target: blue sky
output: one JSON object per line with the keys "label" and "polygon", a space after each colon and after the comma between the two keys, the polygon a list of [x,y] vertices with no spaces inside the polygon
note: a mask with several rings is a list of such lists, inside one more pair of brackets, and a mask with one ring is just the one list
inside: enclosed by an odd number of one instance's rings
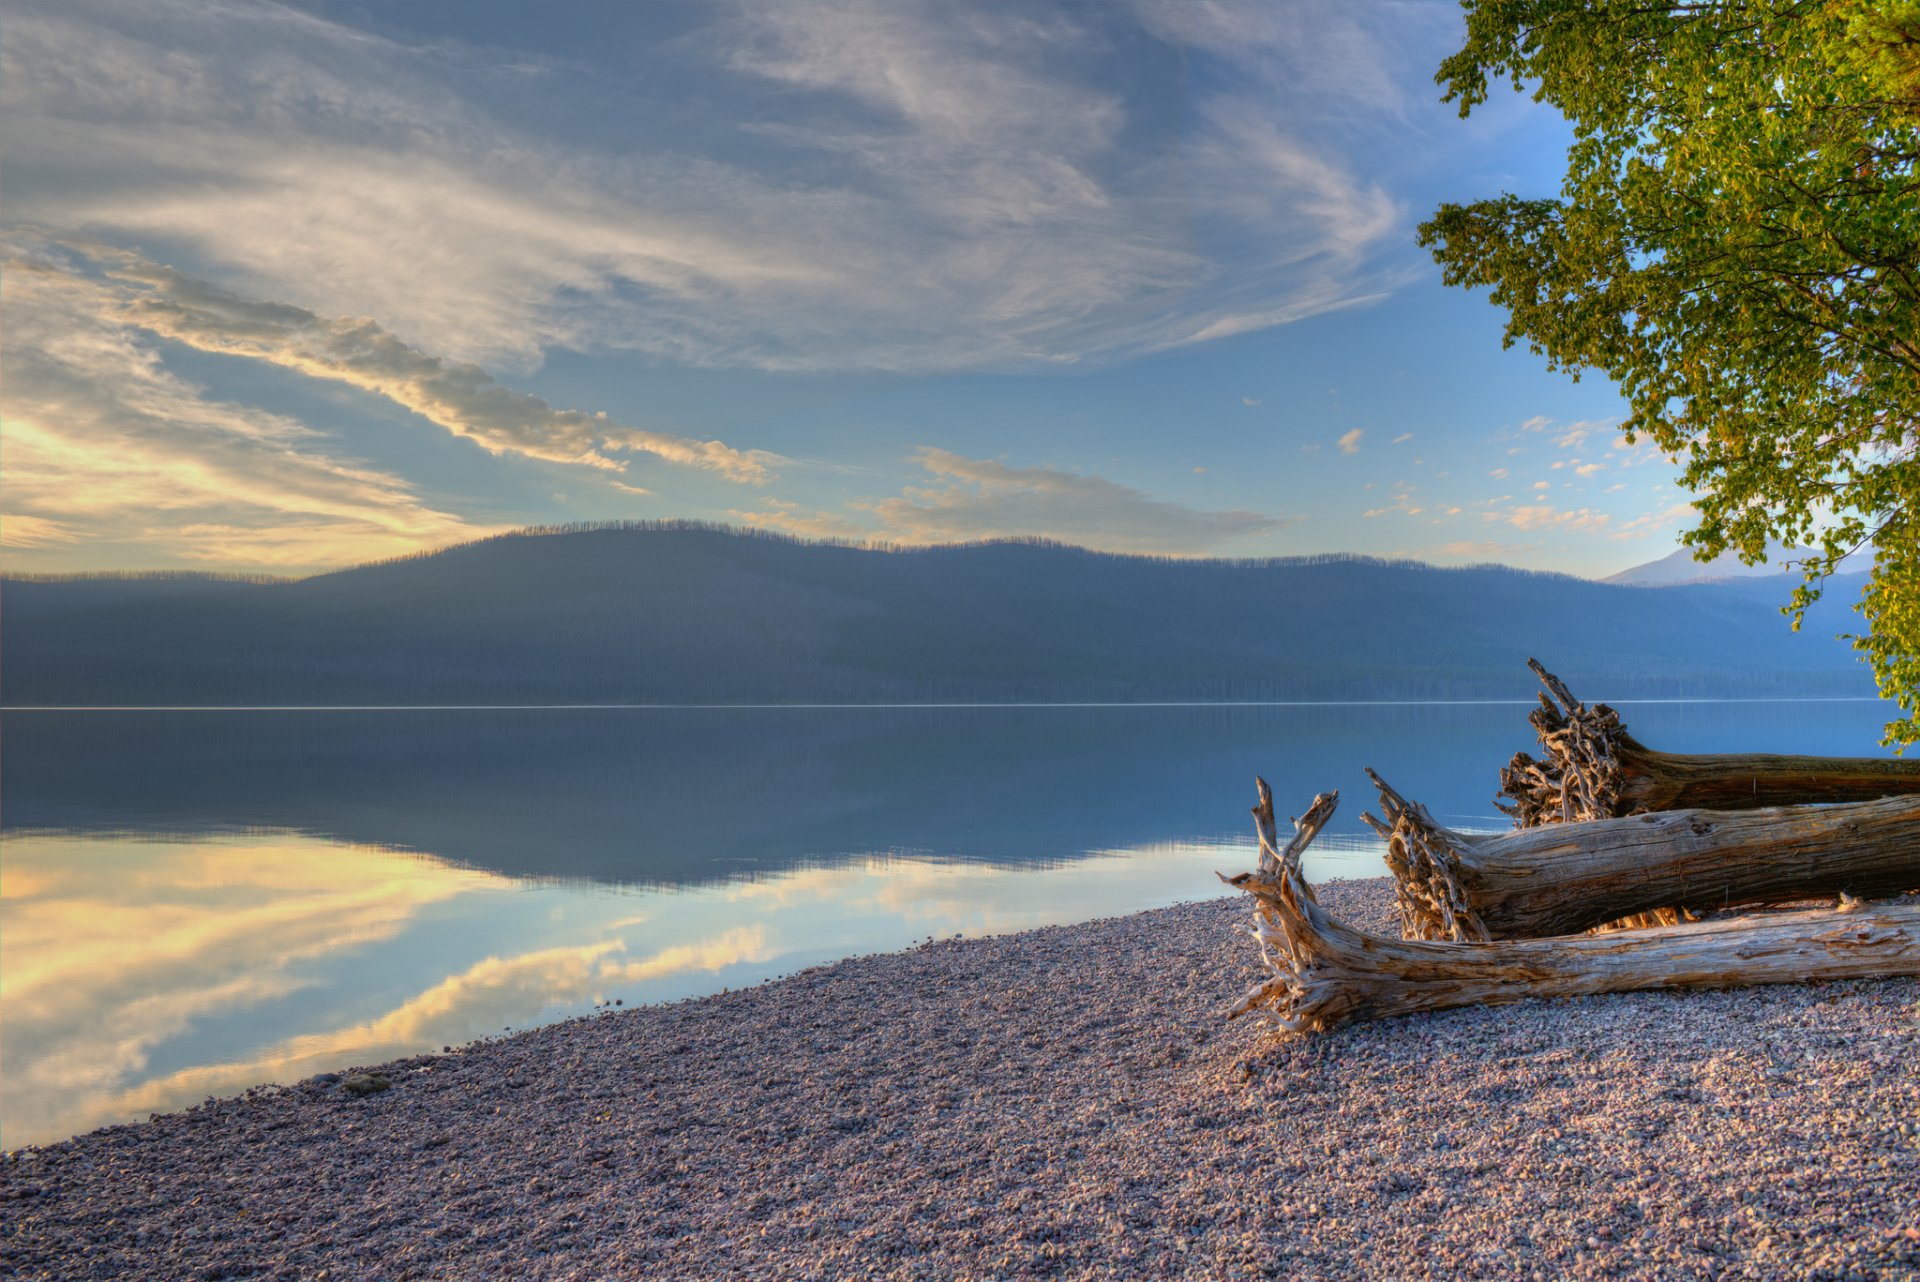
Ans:
{"label": "blue sky", "polygon": [[102,3],[7,3],[0,33],[6,203],[0,517],[8,569],[188,568],[302,573],[545,522],[692,517],[832,538],[914,543],[1038,535],[1120,551],[1243,557],[1345,551],[1603,574],[1669,553],[1689,513],[1668,460],[1617,439],[1622,402],[1603,378],[1574,382],[1500,342],[1501,314],[1482,299],[1443,289],[1413,230],[1439,201],[1555,190],[1568,135],[1553,112],[1510,94],[1461,121],[1431,81],[1460,34],[1450,2],[776,3]]}

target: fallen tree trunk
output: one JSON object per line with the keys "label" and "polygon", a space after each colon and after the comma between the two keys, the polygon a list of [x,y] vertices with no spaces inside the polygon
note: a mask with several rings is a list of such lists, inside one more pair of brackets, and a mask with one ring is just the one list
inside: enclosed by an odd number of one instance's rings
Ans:
{"label": "fallen tree trunk", "polygon": [[1619,934],[1475,943],[1396,940],[1365,934],[1335,919],[1315,901],[1299,869],[1299,857],[1313,833],[1305,832],[1269,863],[1264,837],[1260,871],[1226,879],[1257,898],[1256,934],[1271,974],[1227,1011],[1230,1019],[1257,1009],[1296,1033],[1325,1031],[1343,1023],[1472,1005],[1656,988],[1699,988],[1920,975],[1920,903],[1869,904],[1849,899],[1841,908],[1719,920]]}
{"label": "fallen tree trunk", "polygon": [[1846,802],[1920,792],[1920,759],[1815,757],[1769,754],[1672,754],[1651,750],[1627,733],[1617,711],[1604,704],[1587,705],[1575,699],[1565,684],[1532,658],[1527,662],[1546,690],[1529,719],[1546,754],[1543,761],[1521,752],[1501,771],[1501,791],[1494,803],[1521,827],[1619,817],[1642,812],[1689,808],[1731,810],[1802,804]]}
{"label": "fallen tree trunk", "polygon": [[1563,935],[1665,908],[1691,915],[1737,905],[1773,904],[1845,894],[1866,898],[1920,889],[1920,795],[1840,805],[1783,807],[1751,811],[1680,810],[1486,835],[1461,834],[1442,826],[1368,770],[1379,790],[1385,819],[1362,816],[1387,842],[1386,862],[1394,876],[1404,936],[1409,939],[1466,941]]}

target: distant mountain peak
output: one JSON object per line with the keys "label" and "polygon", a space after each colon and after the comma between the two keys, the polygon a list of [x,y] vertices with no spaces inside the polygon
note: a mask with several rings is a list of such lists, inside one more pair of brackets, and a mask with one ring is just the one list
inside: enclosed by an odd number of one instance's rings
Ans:
{"label": "distant mountain peak", "polygon": [[[1664,586],[1789,575],[1799,577],[1798,563],[1809,555],[1809,550],[1776,543],[1769,545],[1766,561],[1753,565],[1744,564],[1734,552],[1727,552],[1707,562],[1695,561],[1692,549],[1683,547],[1665,557],[1601,578],[1599,582],[1623,586]],[[1843,559],[1839,569],[1844,574],[1871,568],[1871,558],[1863,553]]]}

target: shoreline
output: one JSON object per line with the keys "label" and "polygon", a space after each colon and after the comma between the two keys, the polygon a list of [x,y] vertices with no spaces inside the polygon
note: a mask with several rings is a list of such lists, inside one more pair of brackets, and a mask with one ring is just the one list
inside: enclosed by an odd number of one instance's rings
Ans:
{"label": "shoreline", "polygon": [[[0,1270],[18,1278],[93,1277],[1001,1277],[1898,1277],[1920,1272],[1920,980],[1578,998],[1421,1015],[1298,1040],[1220,1013],[1256,976],[1249,900],[1230,898],[842,961],[723,995],[617,1010],[376,1067],[392,1088],[354,1097],[333,1074],[5,1155],[0,1162]],[[1379,879],[1319,886],[1328,909],[1368,930],[1389,930],[1391,883]]]}

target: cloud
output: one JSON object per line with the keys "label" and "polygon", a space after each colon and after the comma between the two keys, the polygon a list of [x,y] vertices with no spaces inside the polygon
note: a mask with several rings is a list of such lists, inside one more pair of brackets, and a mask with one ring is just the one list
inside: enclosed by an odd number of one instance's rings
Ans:
{"label": "cloud", "polygon": [[513,454],[549,462],[617,469],[622,466],[607,451],[644,452],[676,464],[714,471],[734,481],[756,483],[768,480],[767,455],[618,424],[601,414],[556,409],[540,398],[506,388],[477,364],[449,361],[408,346],[369,319],[326,319],[292,305],[251,301],[167,267],[126,254],[112,255],[108,277],[131,287],[117,314],[130,324],[203,351],[254,359],[378,394],[494,454]]}
{"label": "cloud", "polygon": [[1355,428],[1338,437],[1337,443],[1342,453],[1349,455],[1357,455],[1360,451],[1360,442],[1364,434],[1364,429]]}
{"label": "cloud", "polygon": [[164,368],[154,347],[118,318],[124,287],[77,274],[58,258],[16,249],[6,258],[1,309],[7,360],[5,417],[7,529],[28,534],[27,552],[57,554],[64,545],[138,545],[144,558],[254,566],[334,564],[414,551],[497,531],[426,504],[402,478],[332,453],[332,441],[289,417],[205,396],[200,388]]}
{"label": "cloud", "polygon": [[19,548],[41,547],[53,544],[70,544],[81,539],[81,533],[70,525],[42,517],[23,514],[0,514],[0,546]]}
{"label": "cloud", "polygon": [[1538,550],[1540,545],[1536,543],[1515,544],[1489,540],[1456,540],[1443,544],[1438,550],[1439,555],[1449,558],[1474,559],[1485,560],[1516,556]]}
{"label": "cloud", "polygon": [[1683,501],[1671,505],[1663,509],[1646,513],[1623,522],[1610,536],[1615,539],[1625,541],[1644,538],[1652,534],[1665,531],[1683,520],[1698,515],[1692,501]]}
{"label": "cloud", "polygon": [[1510,474],[1509,469],[1502,467],[1490,470],[1488,475],[1495,479],[1506,479]]}
{"label": "cloud", "polygon": [[[913,369],[1026,366],[1125,355],[1244,332],[1379,298],[1409,276],[1402,207],[1342,162],[1348,132],[1373,130],[1404,65],[1430,62],[1448,33],[1433,23],[1397,22],[1382,31],[1327,4],[1307,19],[1267,20],[1255,6],[1214,6],[1203,19],[1176,6],[953,6],[904,0],[823,0],[700,10],[677,40],[634,40],[620,68],[540,66],[450,41],[391,39],[288,7],[198,0],[153,7],[75,0],[10,14],[0,94],[9,122],[9,216],[144,247],[242,297],[277,299],[317,317],[366,317],[397,345],[460,365],[530,369],[553,347],[624,352],[704,367]],[[1230,60],[1241,71],[1190,105],[1141,89],[1133,54],[1156,41]],[[1264,32],[1241,58],[1220,33],[1250,24]],[[627,109],[614,132],[588,106],[617,98]],[[699,73],[708,92],[682,93],[676,67]],[[1247,79],[1263,61],[1294,68],[1287,76]]]}
{"label": "cloud", "polygon": [[873,537],[874,530],[858,521],[838,514],[822,512],[807,513],[797,510],[797,505],[774,500],[766,510],[756,511],[735,509],[729,515],[747,525],[775,530],[805,538],[854,543],[866,542]]}
{"label": "cloud", "polygon": [[[1110,551],[1184,556],[1205,554],[1232,540],[1281,528],[1286,519],[1243,510],[1206,511],[1159,499],[1103,478],[1046,467],[1014,467],[997,461],[971,459],[946,450],[925,447],[917,453],[918,464],[945,485],[908,488],[898,497],[852,503],[849,507],[877,523],[868,536],[896,543],[931,544],[1014,537],[1048,538]],[[799,518],[788,517],[783,528],[813,533]]]}
{"label": "cloud", "polygon": [[1575,510],[1562,510],[1546,504],[1518,505],[1505,513],[1486,513],[1489,518],[1503,520],[1522,530],[1547,529],[1567,529],[1585,532],[1597,531],[1610,524],[1611,515],[1586,508]]}
{"label": "cloud", "polygon": [[1389,503],[1385,506],[1364,511],[1363,517],[1371,519],[1395,513],[1405,516],[1420,516],[1427,510],[1414,499],[1418,488],[1405,480],[1395,482]]}
{"label": "cloud", "polygon": [[1252,407],[1258,407],[1261,403],[1260,399],[1249,397],[1242,397],[1241,402],[1243,406]]}
{"label": "cloud", "polygon": [[1405,432],[1393,438],[1392,443],[1397,444],[1404,443],[1412,439],[1414,434],[1411,432]]}

